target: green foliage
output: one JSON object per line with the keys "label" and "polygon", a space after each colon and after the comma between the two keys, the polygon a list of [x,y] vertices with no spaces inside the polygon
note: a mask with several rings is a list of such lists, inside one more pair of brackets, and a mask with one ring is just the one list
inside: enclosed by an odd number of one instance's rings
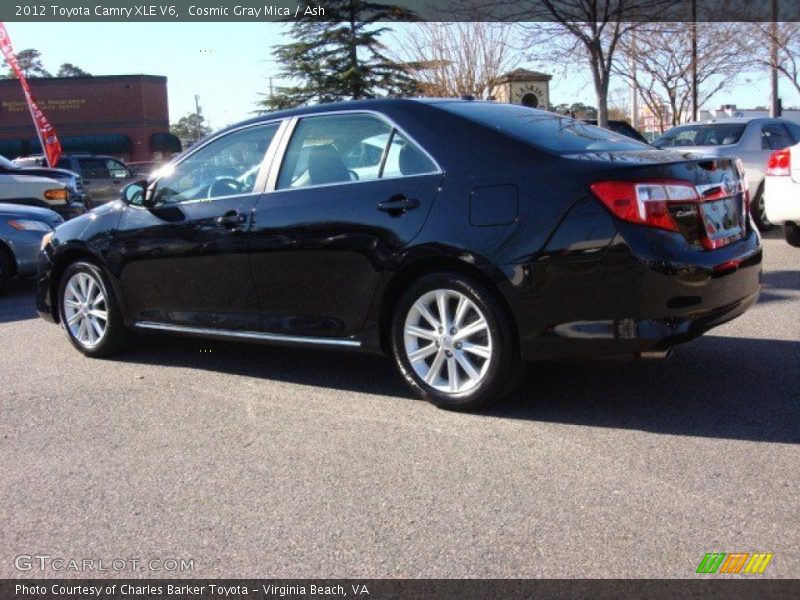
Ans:
{"label": "green foliage", "polygon": [[259,106],[269,111],[309,104],[390,95],[406,95],[415,91],[415,82],[408,74],[405,67],[390,60],[384,53],[380,37],[389,30],[379,22],[398,19],[413,20],[413,13],[398,6],[380,4],[359,0],[324,0],[318,3],[324,9],[326,18],[333,22],[317,22],[311,17],[298,21],[291,26],[291,35],[295,41],[278,47],[273,51],[278,63],[282,65],[281,77],[298,83],[279,88],[259,102]]}
{"label": "green foliage", "polygon": [[91,74],[85,71],[79,67],[70,63],[63,63],[60,67],[56,75],[58,77],[78,77],[91,76]]}
{"label": "green foliage", "polygon": [[[44,78],[53,76],[44,67],[41,58],[41,54],[37,49],[29,48],[16,53],[18,63],[22,72],[26,78]],[[12,70],[9,68],[6,74],[6,78],[14,78],[15,76]]]}
{"label": "green foliage", "polygon": [[203,116],[196,113],[191,113],[181,118],[177,123],[170,125],[170,131],[181,140],[185,147],[194,143],[212,131],[207,125]]}
{"label": "green foliage", "polygon": [[575,102],[569,105],[564,103],[553,106],[553,111],[557,113],[574,115],[576,118],[595,119],[597,118],[597,110],[595,107],[578,102]]}

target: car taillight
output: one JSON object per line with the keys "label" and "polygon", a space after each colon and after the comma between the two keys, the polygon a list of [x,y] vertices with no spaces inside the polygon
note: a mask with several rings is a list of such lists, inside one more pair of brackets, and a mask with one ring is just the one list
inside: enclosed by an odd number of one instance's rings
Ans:
{"label": "car taillight", "polygon": [[766,175],[777,176],[789,176],[790,174],[791,163],[790,150],[788,149],[774,151],[769,158],[766,171]]}
{"label": "car taillight", "polygon": [[600,182],[591,185],[591,190],[617,217],[630,222],[678,232],[678,228],[668,208],[669,204],[693,203],[701,199],[694,185],[689,182],[677,180],[639,182],[617,181]]}

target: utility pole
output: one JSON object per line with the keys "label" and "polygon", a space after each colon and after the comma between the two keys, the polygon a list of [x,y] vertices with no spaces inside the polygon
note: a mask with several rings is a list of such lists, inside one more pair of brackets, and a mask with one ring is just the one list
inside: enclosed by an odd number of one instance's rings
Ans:
{"label": "utility pole", "polygon": [[772,21],[770,26],[771,48],[770,56],[771,68],[771,93],[770,116],[775,117],[781,116],[781,110],[778,86],[778,71],[777,67],[778,57],[778,24],[778,9],[777,0],[772,0],[771,4],[772,12]]}
{"label": "utility pole", "polygon": [[638,129],[639,124],[638,97],[637,87],[636,60],[637,45],[636,44],[636,32],[634,29],[631,33],[631,48],[629,57],[629,65],[631,73],[630,96],[631,120],[631,125],[634,129]]}
{"label": "utility pole", "polygon": [[200,105],[200,96],[196,94],[195,93],[194,100],[195,98],[196,113],[197,115],[202,116],[202,108]]}
{"label": "utility pole", "polygon": [[692,0],[691,10],[692,14],[691,35],[691,75],[692,81],[691,85],[692,91],[692,115],[691,120],[695,123],[698,119],[699,113],[697,67],[697,0]]}

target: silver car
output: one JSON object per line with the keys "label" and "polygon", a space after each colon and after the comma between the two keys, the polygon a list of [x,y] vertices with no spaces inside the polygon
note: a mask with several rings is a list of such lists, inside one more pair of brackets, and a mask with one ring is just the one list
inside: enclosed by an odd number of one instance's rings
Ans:
{"label": "silver car", "polygon": [[[86,208],[93,208],[104,203],[118,199],[121,189],[133,182],[143,178],[134,170],[129,168],[120,160],[112,156],[83,154],[64,154],[57,163],[56,167],[78,173],[86,194]],[[16,158],[13,163],[22,166],[46,166],[46,160],[40,155]]]}
{"label": "silver car", "polygon": [[26,277],[36,273],[42,237],[64,222],[61,216],[51,210],[37,207],[0,203],[0,293],[13,277]]}
{"label": "silver car", "polygon": [[751,199],[751,212],[756,223],[761,230],[767,230],[771,225],[767,217],[764,205],[764,180],[766,167],[770,154],[776,150],[780,150],[800,142],[800,125],[787,119],[779,118],[723,118],[702,122],[689,123],[672,128],[653,141],[653,145],[659,148],[667,148],[718,156],[734,156],[740,158],[744,164]]}

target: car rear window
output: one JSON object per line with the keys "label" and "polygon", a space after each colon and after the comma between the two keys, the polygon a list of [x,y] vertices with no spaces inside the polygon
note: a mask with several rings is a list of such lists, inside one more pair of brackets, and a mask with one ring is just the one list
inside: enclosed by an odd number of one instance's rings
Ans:
{"label": "car rear window", "polygon": [[620,134],[593,126],[571,118],[523,106],[490,102],[455,101],[438,103],[441,108],[546,150],[562,154],[585,152],[598,152],[648,149],[647,145],[638,142]]}
{"label": "car rear window", "polygon": [[745,123],[716,123],[710,124],[684,126],[673,128],[655,140],[652,145],[660,148],[669,147],[694,146],[713,146],[730,145],[738,143],[746,127]]}

